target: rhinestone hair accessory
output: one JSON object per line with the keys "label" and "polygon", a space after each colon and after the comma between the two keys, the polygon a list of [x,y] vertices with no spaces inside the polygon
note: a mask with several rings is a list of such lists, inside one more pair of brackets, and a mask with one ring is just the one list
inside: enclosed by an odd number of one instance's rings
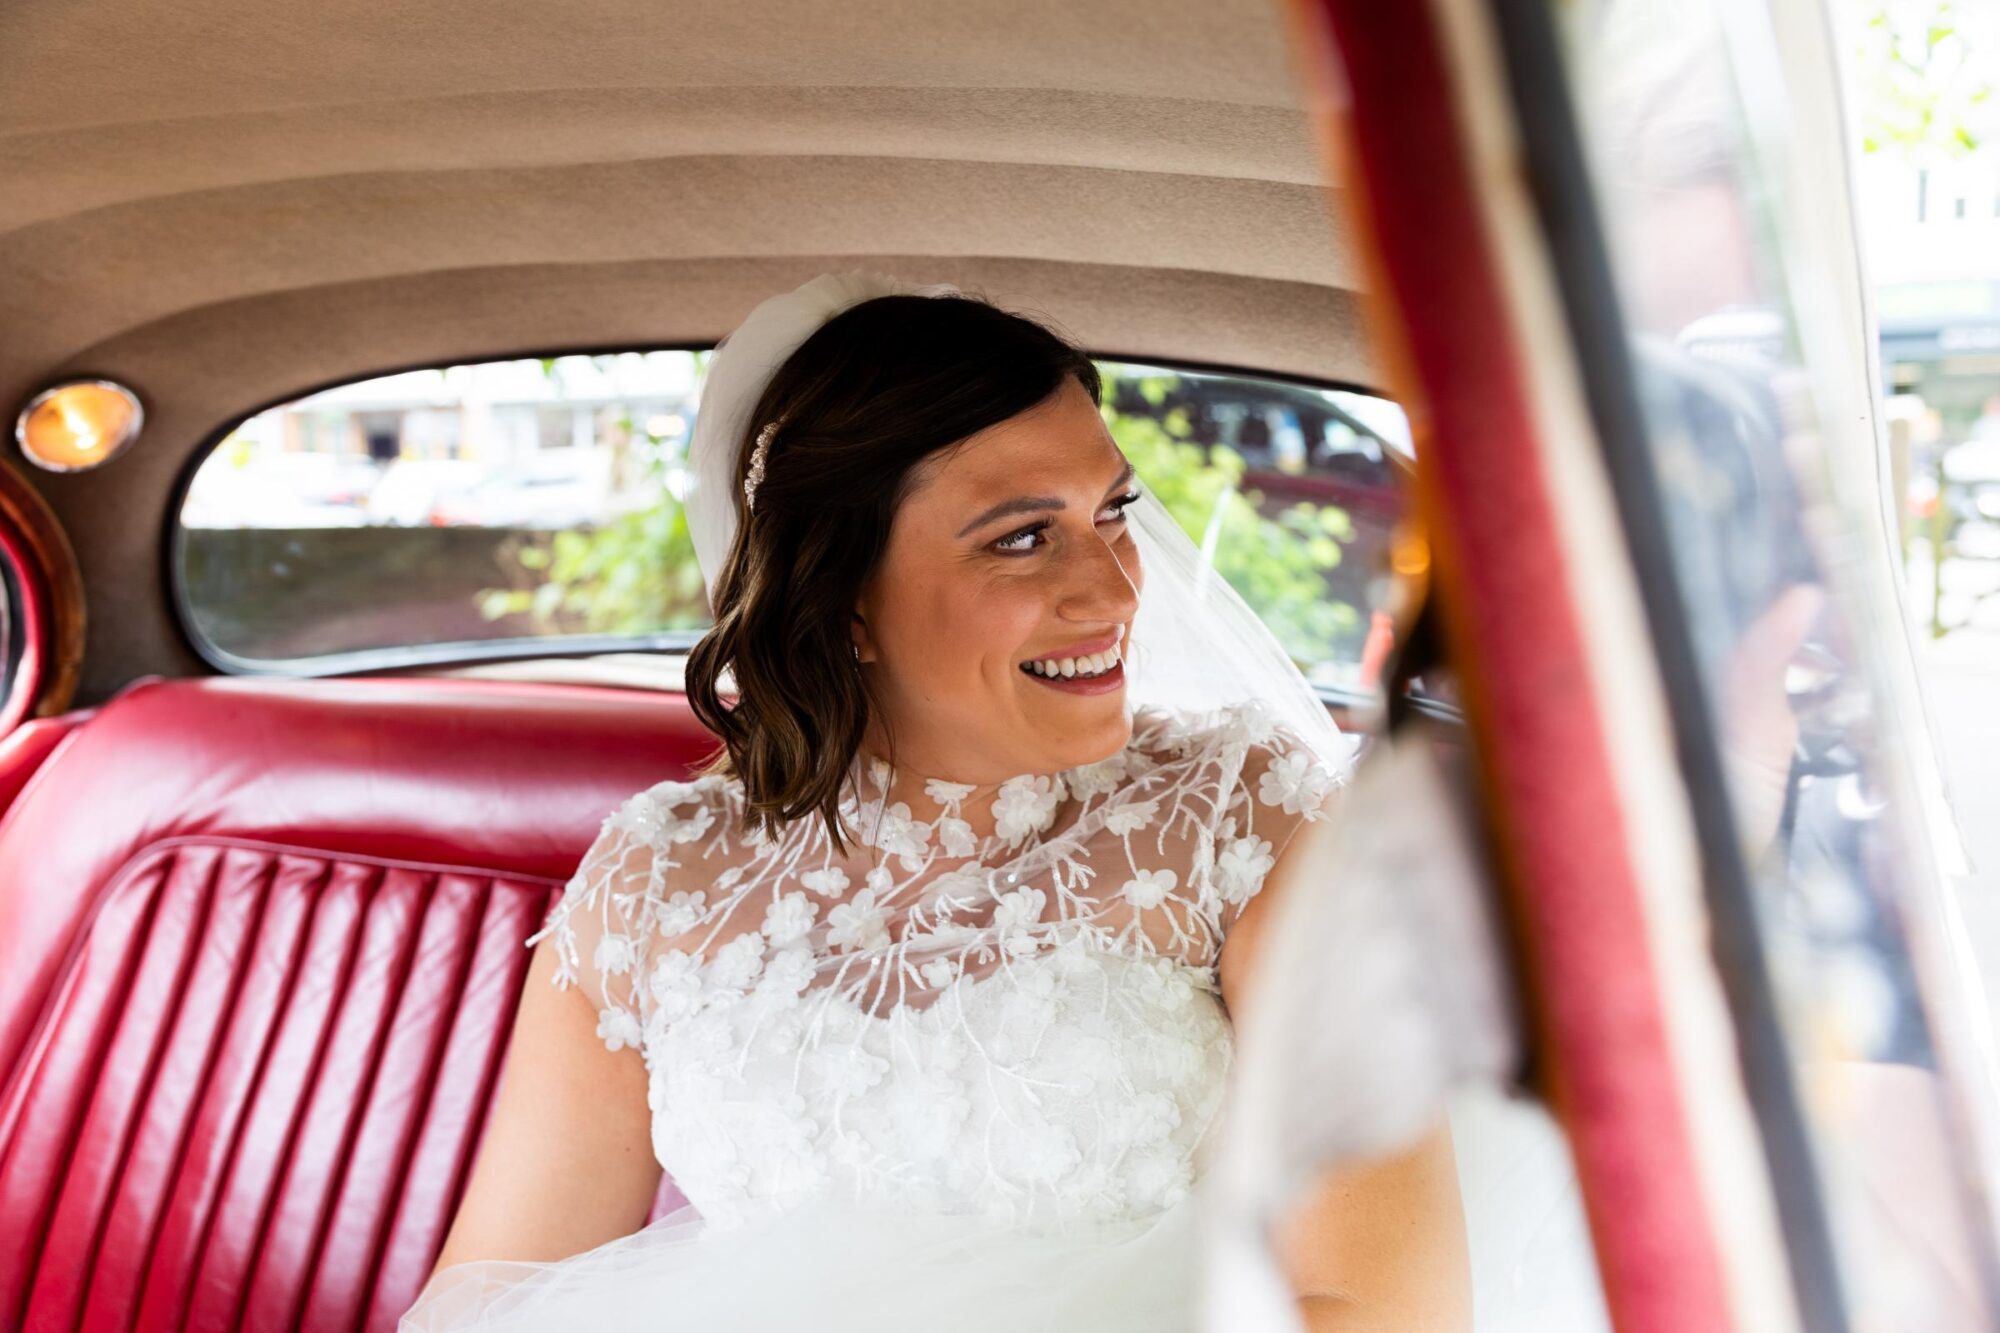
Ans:
{"label": "rhinestone hair accessory", "polygon": [[747,511],[754,512],[754,498],[756,489],[763,480],[769,448],[778,429],[778,423],[774,421],[762,427],[756,439],[746,475],[742,487]]}

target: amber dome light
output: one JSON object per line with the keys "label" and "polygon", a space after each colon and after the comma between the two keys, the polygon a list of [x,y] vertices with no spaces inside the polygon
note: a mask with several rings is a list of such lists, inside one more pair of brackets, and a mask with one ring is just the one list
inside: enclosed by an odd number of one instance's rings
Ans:
{"label": "amber dome light", "polygon": [[31,399],[18,416],[15,435],[26,459],[47,470],[66,472],[88,470],[110,460],[137,438],[143,423],[143,409],[136,394],[124,386],[107,380],[72,381],[44,390]]}

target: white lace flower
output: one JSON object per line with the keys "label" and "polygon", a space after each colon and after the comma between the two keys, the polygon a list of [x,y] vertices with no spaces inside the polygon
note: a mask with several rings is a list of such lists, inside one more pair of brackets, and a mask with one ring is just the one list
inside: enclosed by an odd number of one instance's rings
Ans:
{"label": "white lace flower", "polygon": [[1147,826],[1158,814],[1158,800],[1144,800],[1122,804],[1105,813],[1104,827],[1115,836],[1127,836]]}
{"label": "white lace flower", "polygon": [[976,789],[975,785],[950,782],[935,778],[929,778],[925,784],[925,793],[932,800],[942,806],[956,805],[968,798]]}
{"label": "white lace flower", "polygon": [[811,982],[817,970],[811,952],[803,947],[781,949],[771,957],[766,965],[759,989],[794,997],[803,992]]}
{"label": "white lace flower", "polygon": [[715,822],[713,811],[705,804],[696,808],[692,816],[685,818],[669,817],[665,831],[670,842],[677,844],[687,844],[698,840],[706,835]]}
{"label": "white lace flower", "polygon": [[709,1057],[722,1057],[734,1053],[734,1034],[730,1016],[718,1010],[710,1009],[689,1018],[681,1027],[678,1034],[690,1050]]}
{"label": "white lace flower", "polygon": [[637,952],[633,941],[625,935],[608,933],[600,937],[593,954],[593,965],[600,974],[608,975],[623,974],[631,970],[637,960]]}
{"label": "white lace flower", "polygon": [[1112,1102],[1107,1115],[1106,1132],[1117,1142],[1130,1145],[1149,1145],[1166,1139],[1182,1120],[1181,1110],[1172,1098],[1160,1092],[1145,1092]]}
{"label": "white lace flower", "polygon": [[1038,889],[1022,888],[1001,895],[997,898],[994,922],[996,929],[1004,936],[1026,928],[1039,922],[1047,900],[1045,893]]}
{"label": "white lace flower", "polygon": [[878,866],[870,870],[865,877],[865,886],[879,898],[887,894],[893,886],[894,882],[892,874],[886,868]]}
{"label": "white lace flower", "polygon": [[737,991],[746,987],[755,979],[763,965],[764,940],[759,933],[747,933],[737,937],[718,949],[709,969],[709,980],[719,988]]}
{"label": "white lace flower", "polygon": [[803,887],[822,897],[835,897],[845,891],[849,884],[849,879],[845,871],[837,867],[828,867],[803,874],[799,879]]}
{"label": "white lace flower", "polygon": [[767,989],[769,971],[767,967],[766,981],[759,984],[757,994],[767,1006],[755,1026],[747,1043],[752,1056],[792,1056],[799,1050],[806,1036],[805,1023],[793,1007],[784,1002],[790,997],[782,997],[776,989]]}
{"label": "white lace flower", "polygon": [[1261,778],[1258,795],[1262,803],[1281,807],[1289,815],[1317,808],[1330,788],[1330,779],[1308,751],[1295,749],[1273,758]]}
{"label": "white lace flower", "polygon": [[817,916],[818,906],[802,892],[792,892],[781,896],[766,907],[761,930],[773,945],[784,945],[803,939],[809,932]]}
{"label": "white lace flower", "polygon": [[1141,965],[1133,969],[1134,991],[1145,1003],[1168,1009],[1176,1009],[1186,1004],[1194,995],[1194,983],[1185,973],[1183,964],[1165,957],[1153,957],[1142,960]]}
{"label": "white lace flower", "polygon": [[665,951],[654,963],[649,982],[649,987],[659,1013],[669,1019],[682,1018],[697,1009],[702,987],[698,960],[681,949]]}
{"label": "white lace flower", "polygon": [[700,923],[706,911],[706,893],[702,891],[688,892],[675,892],[660,909],[656,919],[657,929],[662,936],[671,937],[686,933]]}
{"label": "white lace flower", "polygon": [[1067,774],[1067,785],[1071,793],[1081,798],[1088,798],[1103,795],[1116,789],[1125,778],[1130,751],[1126,750],[1098,762],[1077,767]]}
{"label": "white lace flower", "polygon": [[1242,903],[1254,892],[1274,865],[1271,842],[1263,838],[1252,836],[1235,839],[1228,843],[1218,861],[1216,868],[1222,898],[1228,903]]}
{"label": "white lace flower", "polygon": [[1011,845],[1046,829],[1052,824],[1063,794],[1059,779],[1050,777],[1021,776],[1002,782],[993,806],[997,835]]}
{"label": "white lace flower", "polygon": [[822,1051],[821,1070],[830,1090],[837,1095],[857,1096],[876,1086],[889,1069],[889,1061],[855,1046]]}
{"label": "white lace flower", "polygon": [[642,841],[651,842],[664,831],[669,818],[656,793],[657,789],[636,794],[618,807],[605,819],[605,826],[633,836]]}
{"label": "white lace flower", "polygon": [[1261,704],[1247,707],[1233,707],[1226,709],[1209,733],[1209,744],[1224,748],[1233,748],[1249,743],[1255,736],[1268,733],[1269,728],[1253,721],[1252,712],[1261,710]]}
{"label": "white lace flower", "polygon": [[946,1078],[898,1072],[894,1085],[888,1090],[888,1103],[893,1124],[911,1156],[920,1161],[944,1161],[963,1148],[962,1127],[971,1115],[971,1102],[962,1089]]}
{"label": "white lace flower", "polygon": [[596,1031],[599,1037],[610,1051],[639,1047],[642,1039],[641,1025],[635,1015],[625,1009],[605,1008],[600,1013]]}
{"label": "white lace flower", "polygon": [[927,986],[940,990],[953,984],[959,974],[959,965],[956,959],[949,957],[939,957],[922,965],[918,970]]}
{"label": "white lace flower", "polygon": [[962,819],[948,816],[939,818],[935,825],[941,849],[948,856],[960,857],[972,855],[976,849],[976,838],[970,824]]}
{"label": "white lace flower", "polygon": [[1122,888],[1123,897],[1134,906],[1143,909],[1157,908],[1177,886],[1178,878],[1176,872],[1169,870],[1139,870],[1134,878],[1127,880]]}
{"label": "white lace flower", "polygon": [[831,928],[827,936],[828,943],[836,949],[857,950],[885,947],[889,942],[886,912],[876,905],[874,891],[863,888],[852,899],[831,909],[827,919]]}
{"label": "white lace flower", "polygon": [[896,802],[882,810],[873,830],[873,844],[887,853],[909,860],[921,861],[928,849],[931,829],[929,824],[916,821],[906,803]]}

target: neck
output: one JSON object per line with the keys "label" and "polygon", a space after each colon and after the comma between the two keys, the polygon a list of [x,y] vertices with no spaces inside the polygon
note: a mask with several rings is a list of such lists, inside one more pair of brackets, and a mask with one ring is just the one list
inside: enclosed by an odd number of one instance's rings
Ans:
{"label": "neck", "polygon": [[[945,812],[945,806],[928,792],[927,785],[934,780],[972,789],[958,802],[957,815],[970,825],[975,836],[984,839],[993,835],[997,823],[992,807],[1002,784],[1015,774],[979,777],[938,770],[946,766],[925,763],[921,755],[904,750],[899,762],[890,760],[888,746],[881,744],[879,736],[871,735],[860,751],[863,802],[871,803],[879,797],[886,804],[905,803],[916,820],[933,822]],[[872,766],[878,762],[888,765],[891,774],[886,796],[872,778]]]}

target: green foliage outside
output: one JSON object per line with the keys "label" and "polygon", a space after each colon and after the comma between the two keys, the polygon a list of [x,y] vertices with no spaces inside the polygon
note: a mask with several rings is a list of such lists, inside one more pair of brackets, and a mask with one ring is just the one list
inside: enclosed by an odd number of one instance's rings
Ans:
{"label": "green foliage outside", "polygon": [[[1332,595],[1327,576],[1341,565],[1344,545],[1354,540],[1353,525],[1344,509],[1301,502],[1267,514],[1259,494],[1242,490],[1245,465],[1234,453],[1195,441],[1186,410],[1164,408],[1177,377],[1157,374],[1124,377],[1155,410],[1146,414],[1104,409],[1110,431],[1145,483],[1195,542],[1212,551],[1218,572],[1243,595],[1302,666],[1356,657],[1365,617],[1359,609]],[[641,450],[644,486],[660,500],[599,527],[522,537],[507,556],[519,571],[513,588],[482,590],[479,609],[488,620],[525,615],[532,633],[632,636],[704,627],[709,619],[684,512],[668,491],[667,479],[682,463],[682,443],[649,436],[627,424],[628,447]],[[1121,372],[1106,365],[1108,404]]]}
{"label": "green foliage outside", "polygon": [[[1258,492],[1241,490],[1246,464],[1226,448],[1210,450],[1194,438],[1187,412],[1178,408],[1159,411],[1173,392],[1173,375],[1128,376],[1155,414],[1104,412],[1111,433],[1146,485],[1197,545],[1212,552],[1216,570],[1243,596],[1302,667],[1357,656],[1365,618],[1359,609],[1332,596],[1327,575],[1341,564],[1344,546],[1355,537],[1350,515],[1340,508],[1300,502],[1267,515]],[[1113,400],[1118,371],[1100,364],[1106,375],[1106,402]]]}
{"label": "green foliage outside", "polygon": [[[638,489],[659,497],[656,503],[618,516],[600,527],[521,537],[502,558],[519,568],[514,588],[481,590],[480,613],[489,620],[526,615],[532,633],[631,636],[705,627],[709,622],[704,590],[684,510],[669,492],[668,479],[683,463],[685,441],[653,435],[627,415],[618,424],[638,470]],[[705,372],[708,353],[697,353],[697,374]],[[555,375],[555,361],[543,361],[544,374]]]}
{"label": "green foliage outside", "polygon": [[1981,149],[2000,125],[2000,104],[1985,66],[1960,27],[1952,4],[1934,0],[1894,0],[1862,6],[1855,61],[1856,101],[1865,153],[1892,153],[1922,168],[1960,160]]}

